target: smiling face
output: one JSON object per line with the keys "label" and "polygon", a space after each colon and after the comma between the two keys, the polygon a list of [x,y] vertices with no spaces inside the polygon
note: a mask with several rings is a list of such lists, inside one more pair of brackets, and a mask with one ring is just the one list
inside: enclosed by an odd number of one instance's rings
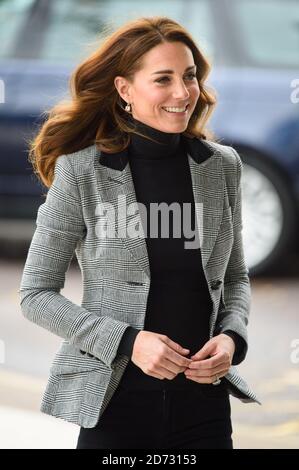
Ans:
{"label": "smiling face", "polygon": [[[180,133],[185,131],[200,94],[198,82],[196,75],[196,68],[191,50],[183,42],[161,43],[143,55],[143,67],[134,75],[133,84],[121,76],[116,77],[114,83],[120,95],[126,102],[131,104],[133,117],[138,120],[156,129],[170,133]],[[185,112],[174,112],[176,109],[165,110],[165,108],[184,108],[188,105]]]}

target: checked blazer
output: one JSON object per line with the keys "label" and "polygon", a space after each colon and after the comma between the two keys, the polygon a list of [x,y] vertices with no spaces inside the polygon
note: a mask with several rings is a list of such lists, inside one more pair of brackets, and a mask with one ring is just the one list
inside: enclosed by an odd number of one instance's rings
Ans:
{"label": "checked blazer", "polygon": [[[94,144],[79,151],[59,156],[55,163],[54,180],[37,212],[36,227],[26,259],[19,291],[21,311],[26,318],[62,338],[61,345],[52,362],[48,382],[42,398],[40,411],[90,429],[97,424],[115,391],[130,359],[127,355],[118,353],[118,347],[126,328],[130,326],[142,330],[144,325],[147,301],[151,280],[145,237],[99,237],[97,207],[105,202],[115,207],[120,196],[126,196],[126,204],[137,203],[127,151],[111,154],[102,151]],[[232,147],[210,141],[182,136],[186,145],[195,203],[202,204],[202,227],[198,221],[198,229],[202,229],[201,257],[213,306],[210,322],[210,337],[227,329],[236,332],[247,342],[247,326],[250,308],[251,289],[243,252],[242,229],[241,190],[242,160]],[[60,293],[65,283],[65,277],[74,254],[77,258],[82,275],[83,295],[81,305],[75,304]],[[244,402],[261,402],[232,365],[226,376],[229,392]],[[141,221],[137,205],[137,211],[127,217],[127,225],[132,219]]]}

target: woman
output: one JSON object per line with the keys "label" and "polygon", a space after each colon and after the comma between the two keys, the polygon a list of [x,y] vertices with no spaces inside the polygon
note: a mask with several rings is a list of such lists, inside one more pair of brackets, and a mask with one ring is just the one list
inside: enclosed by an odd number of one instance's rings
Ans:
{"label": "woman", "polygon": [[[124,25],[105,40],[99,49],[78,66],[71,79],[72,100],[55,105],[33,142],[30,155],[36,173],[49,188],[46,200],[37,211],[37,225],[26,260],[20,290],[22,312],[29,319],[64,339],[51,367],[49,380],[40,411],[80,425],[77,448],[233,448],[229,393],[246,402],[259,402],[233,366],[244,360],[247,350],[247,325],[250,303],[250,284],[243,254],[241,212],[241,161],[235,149],[207,140],[206,124],[216,100],[204,84],[210,67],[187,31],[175,21],[165,17],[139,18]],[[83,280],[83,299],[80,307],[60,294],[74,251],[81,269]],[[154,218],[157,205],[162,207],[162,218]],[[168,230],[167,236],[161,232],[161,224]],[[175,207],[170,224],[169,209]]]}

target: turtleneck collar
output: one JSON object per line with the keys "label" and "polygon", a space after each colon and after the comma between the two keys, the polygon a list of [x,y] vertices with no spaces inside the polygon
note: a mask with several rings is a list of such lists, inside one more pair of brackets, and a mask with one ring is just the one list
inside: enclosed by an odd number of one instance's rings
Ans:
{"label": "turtleneck collar", "polygon": [[167,133],[154,128],[134,118],[130,114],[130,121],[135,125],[135,129],[150,137],[155,140],[155,142],[139,135],[132,133],[130,134],[131,140],[129,147],[129,158],[148,159],[161,159],[171,157],[178,149],[181,142],[181,133]]}

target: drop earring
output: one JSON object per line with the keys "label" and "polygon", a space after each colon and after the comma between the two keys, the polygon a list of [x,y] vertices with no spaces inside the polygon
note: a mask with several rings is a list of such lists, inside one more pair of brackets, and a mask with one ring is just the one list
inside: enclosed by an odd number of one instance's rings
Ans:
{"label": "drop earring", "polygon": [[128,103],[125,108],[126,111],[130,113],[131,111],[131,105],[132,104]]}

